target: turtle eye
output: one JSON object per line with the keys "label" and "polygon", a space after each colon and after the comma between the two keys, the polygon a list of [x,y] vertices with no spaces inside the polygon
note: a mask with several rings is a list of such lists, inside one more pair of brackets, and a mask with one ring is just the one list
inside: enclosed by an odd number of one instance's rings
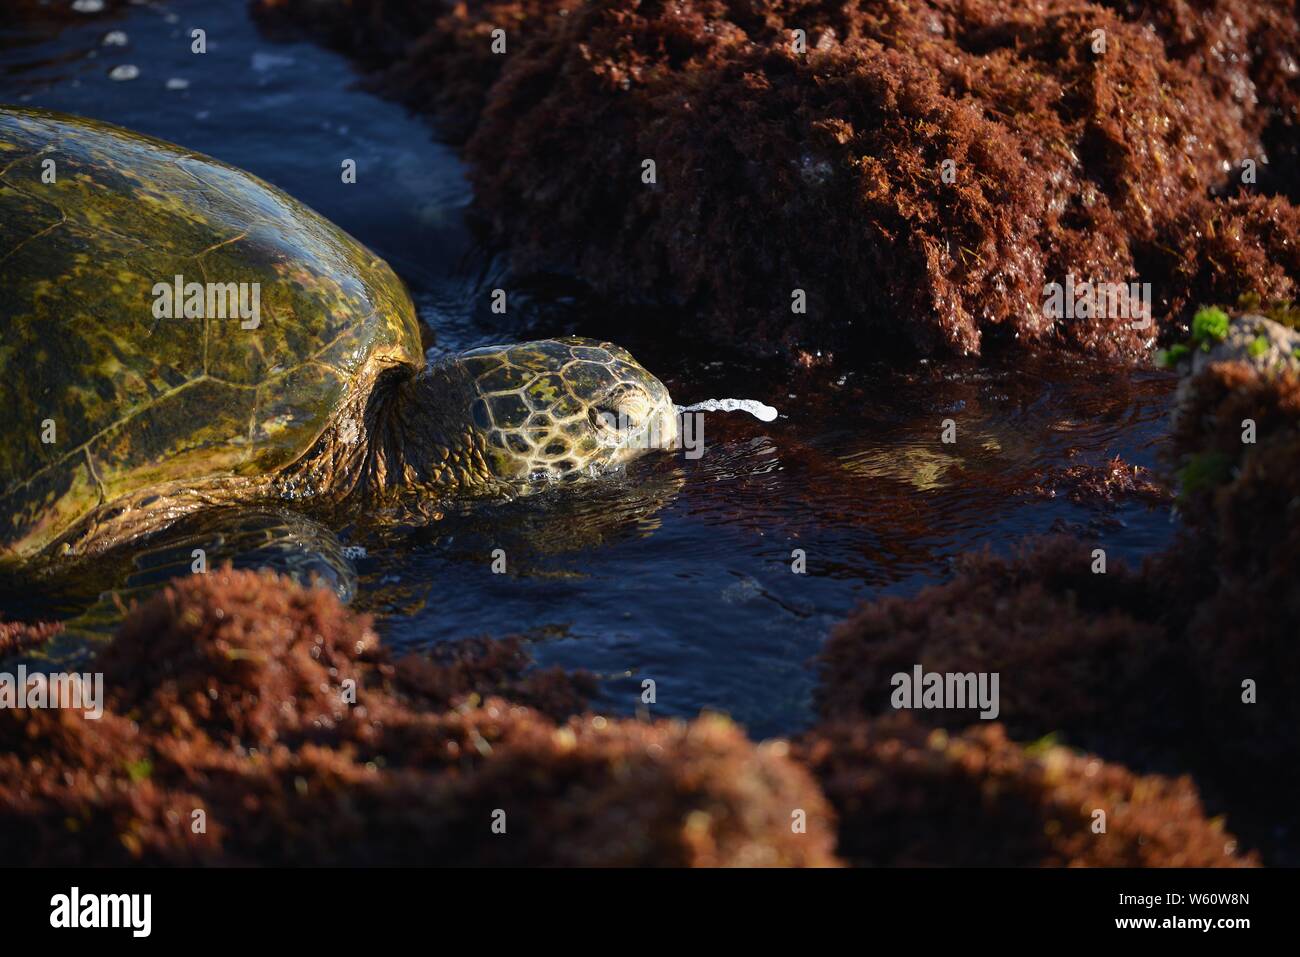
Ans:
{"label": "turtle eye", "polygon": [[590,406],[594,424],[596,419],[602,419],[609,428],[616,430],[641,428],[642,420],[645,415],[645,395],[635,386],[621,382]]}
{"label": "turtle eye", "polygon": [[628,390],[623,387],[616,387],[592,403],[589,414],[593,427],[600,431],[618,433],[627,427],[636,427],[635,416],[630,413],[627,402]]}
{"label": "turtle eye", "polygon": [[629,406],[626,394],[621,391],[615,391],[592,404],[589,414],[592,427],[599,444],[613,448],[624,448],[639,428],[639,416]]}
{"label": "turtle eye", "polygon": [[611,402],[601,402],[592,405],[589,410],[589,420],[596,431],[602,433],[617,433],[620,427],[619,412],[617,406]]}

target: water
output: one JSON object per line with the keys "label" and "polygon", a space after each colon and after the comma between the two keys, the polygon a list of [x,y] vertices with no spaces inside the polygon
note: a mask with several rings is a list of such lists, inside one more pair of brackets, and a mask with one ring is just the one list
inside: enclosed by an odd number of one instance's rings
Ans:
{"label": "water", "polygon": [[[533,336],[578,332],[620,341],[664,380],[679,404],[726,396],[753,397],[782,412],[771,424],[742,413],[707,413],[702,459],[659,453],[600,483],[447,517],[427,528],[361,541],[359,606],[378,615],[385,641],[402,649],[474,635],[527,634],[541,664],[590,669],[604,676],[597,707],[618,713],[636,710],[644,678],[656,681],[655,714],[693,716],[704,708],[729,712],[758,736],[791,733],[808,723],[815,674],[809,663],[832,627],[860,601],[880,594],[907,594],[945,577],[956,554],[985,545],[1004,552],[1023,536],[1062,529],[1084,536],[1114,555],[1136,558],[1166,545],[1172,532],[1168,511],[1128,502],[1110,511],[1028,493],[1039,470],[1120,456],[1151,467],[1170,407],[1173,382],[1164,374],[1114,372],[1069,359],[991,368],[964,362],[799,377],[686,341],[646,342],[621,332],[619,307],[596,302],[572,281],[510,275],[500,256],[478,245],[464,215],[470,196],[460,162],[417,117],[354,88],[355,75],[345,60],[309,44],[272,44],[260,36],[240,3],[176,2],[130,6],[119,16],[75,19],[61,30],[0,27],[0,99],[100,118],[178,143],[247,169],[305,201],[389,259],[411,287],[424,322],[437,331],[435,352]],[[497,286],[509,290],[510,314],[492,315],[488,296]],[[208,54],[190,53],[190,30],[207,30]],[[958,425],[957,445],[938,441],[946,417]],[[341,183],[341,163],[357,162],[358,184]],[[496,547],[506,554],[506,574],[491,571]],[[127,45],[104,45],[111,31],[126,32]],[[800,549],[808,573],[793,572]]]}

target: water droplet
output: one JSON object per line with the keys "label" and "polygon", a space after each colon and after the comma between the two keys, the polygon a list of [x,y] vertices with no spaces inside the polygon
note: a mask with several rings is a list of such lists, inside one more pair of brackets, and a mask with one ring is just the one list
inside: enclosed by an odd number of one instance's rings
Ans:
{"label": "water droplet", "polygon": [[710,399],[688,406],[676,406],[678,412],[706,411],[742,411],[747,412],[762,421],[769,422],[775,420],[778,414],[776,409],[756,400],[744,399],[725,398],[720,400],[716,399]]}
{"label": "water droplet", "polygon": [[123,64],[113,68],[109,74],[109,78],[114,81],[129,81],[138,78],[140,74],[139,68],[134,65],[128,64]]}

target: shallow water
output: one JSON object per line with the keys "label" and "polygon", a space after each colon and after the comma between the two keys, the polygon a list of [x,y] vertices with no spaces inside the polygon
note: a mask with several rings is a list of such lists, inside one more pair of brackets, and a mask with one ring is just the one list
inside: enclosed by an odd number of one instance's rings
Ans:
{"label": "shallow water", "polygon": [[[808,722],[815,673],[808,665],[830,628],[862,600],[879,594],[906,594],[947,575],[953,557],[971,548],[1009,549],[1020,537],[1062,528],[1086,536],[1113,555],[1137,557],[1163,546],[1172,534],[1168,510],[1124,503],[1111,511],[1027,493],[1038,470],[1112,458],[1152,466],[1171,401],[1172,381],[1160,373],[1117,373],[1066,360],[992,369],[958,362],[799,380],[686,340],[647,343],[622,333],[619,309],[595,304],[574,283],[509,275],[501,259],[476,243],[463,215],[470,196],[459,161],[418,118],[354,88],[356,77],[345,60],[309,44],[273,44],[260,36],[238,0],[177,2],[133,6],[117,18],[86,18],[58,31],[23,32],[0,24],[0,99],[100,118],[173,141],[249,170],[302,199],[388,258],[408,283],[441,351],[573,330],[622,342],[666,382],[679,404],[726,396],[760,398],[783,413],[769,425],[737,412],[706,415],[702,458],[659,453],[600,483],[448,516],[432,526],[379,540],[352,538],[365,548],[357,605],[379,614],[385,640],[403,648],[482,634],[527,633],[540,663],[587,668],[604,676],[599,707],[621,713],[636,709],[645,677],[656,680],[655,715],[695,715],[702,707],[729,712],[759,736],[792,732]],[[488,295],[497,286],[509,290],[509,317],[491,315]],[[208,54],[189,52],[193,27],[207,30]],[[340,183],[343,160],[357,160],[358,184]],[[956,445],[938,441],[945,417],[957,423]],[[493,574],[491,553],[500,547],[508,557],[506,574]],[[137,66],[135,80],[109,79],[115,66]],[[794,549],[804,550],[807,574],[793,572]],[[105,35],[125,31],[126,46],[104,46]]]}

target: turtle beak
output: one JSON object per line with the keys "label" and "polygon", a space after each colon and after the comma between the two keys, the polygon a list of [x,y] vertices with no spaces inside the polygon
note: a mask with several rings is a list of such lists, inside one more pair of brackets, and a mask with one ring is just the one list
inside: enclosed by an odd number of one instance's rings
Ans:
{"label": "turtle beak", "polygon": [[674,404],[670,402],[666,402],[657,409],[652,420],[660,440],[655,447],[668,450],[677,448],[679,444],[679,415]]}

